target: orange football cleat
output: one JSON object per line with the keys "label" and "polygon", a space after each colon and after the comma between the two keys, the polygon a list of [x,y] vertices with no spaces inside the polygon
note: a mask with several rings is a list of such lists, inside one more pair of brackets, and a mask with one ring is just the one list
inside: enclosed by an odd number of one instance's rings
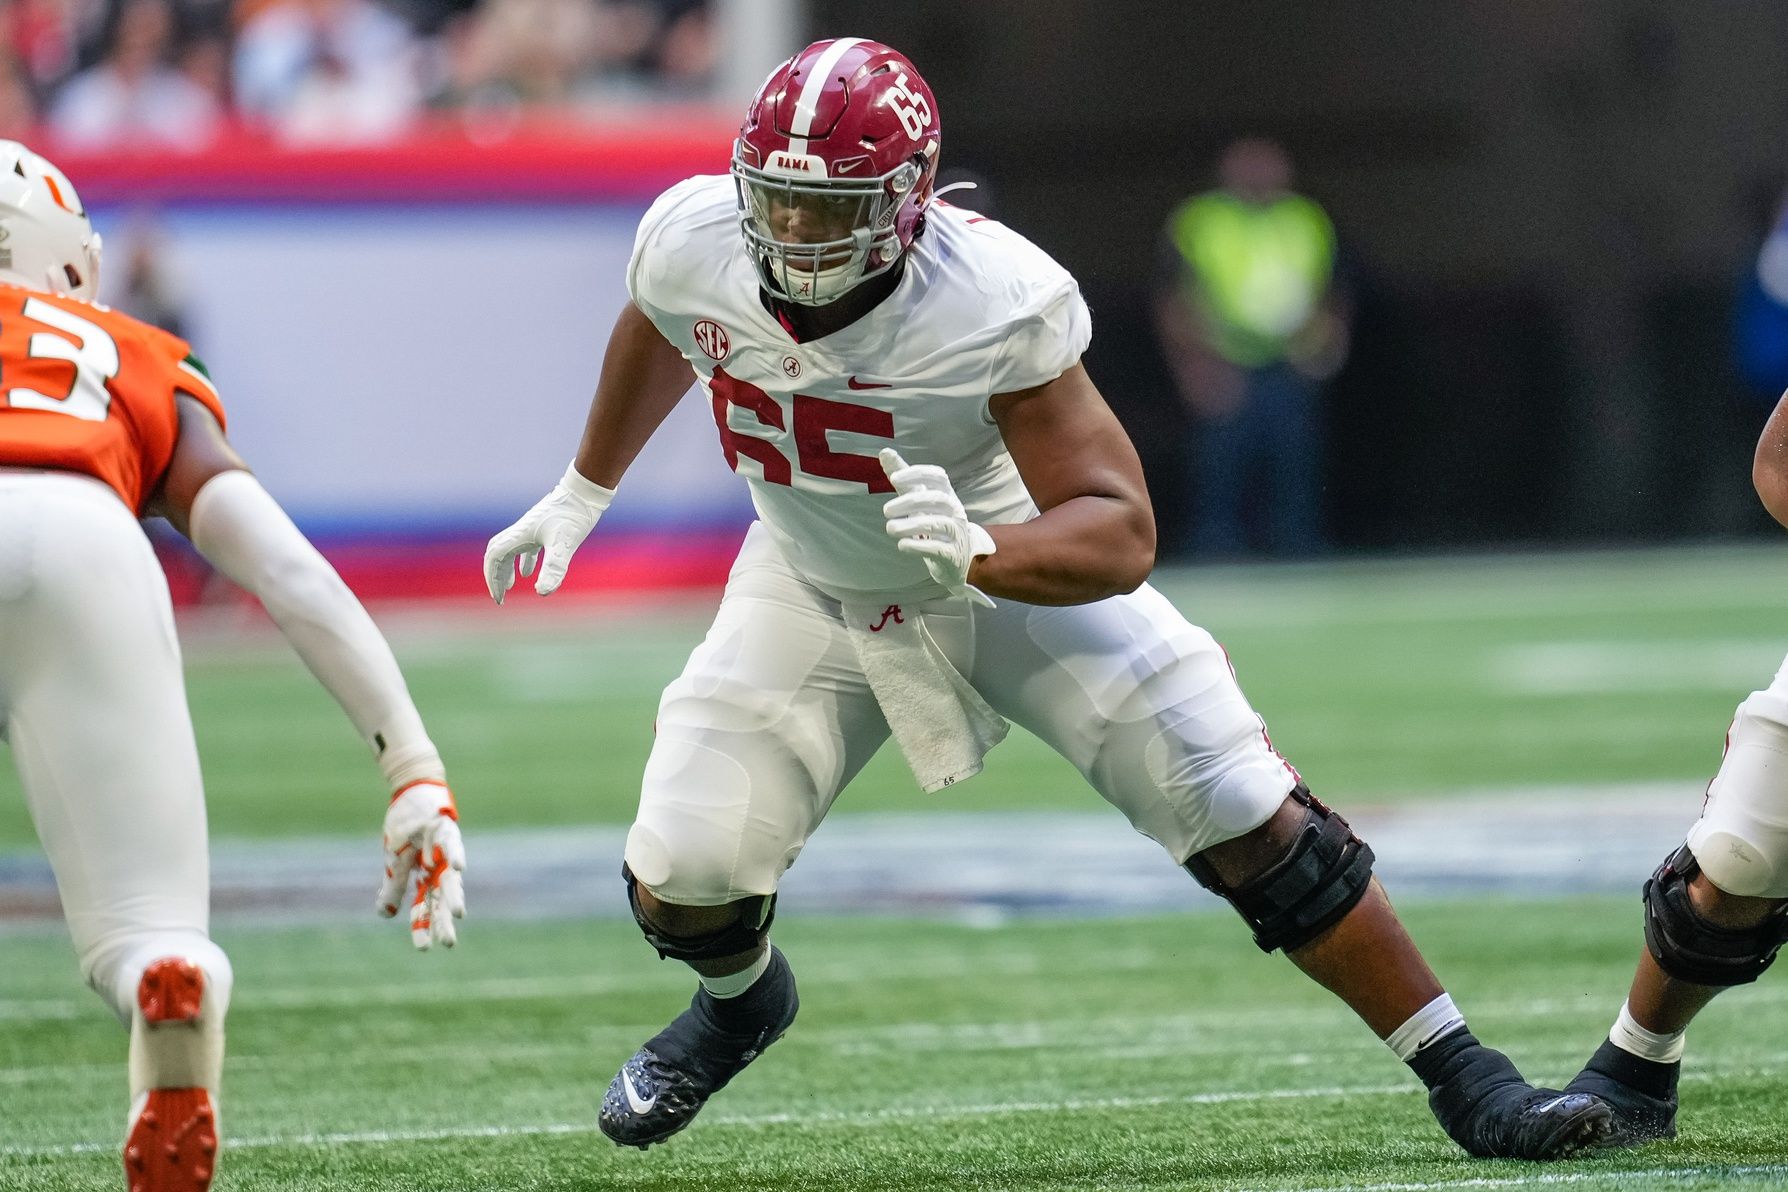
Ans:
{"label": "orange football cleat", "polygon": [[[211,1187],[219,1146],[216,1114],[208,1091],[202,1087],[152,1088],[131,1126],[123,1152],[127,1192],[204,1192]],[[205,984],[204,974],[198,966],[183,958],[167,958],[150,965],[138,984],[138,1005],[150,1030],[193,1028],[198,1025]]]}

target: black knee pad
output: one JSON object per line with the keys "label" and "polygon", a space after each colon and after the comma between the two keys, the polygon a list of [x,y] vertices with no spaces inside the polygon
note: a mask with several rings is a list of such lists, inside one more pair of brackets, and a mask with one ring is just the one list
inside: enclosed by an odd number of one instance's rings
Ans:
{"label": "black knee pad", "polygon": [[1300,783],[1290,796],[1305,807],[1305,819],[1284,855],[1266,870],[1233,889],[1222,884],[1213,867],[1196,854],[1184,866],[1204,887],[1229,901],[1253,930],[1255,943],[1265,952],[1300,948],[1340,920],[1364,897],[1371,880],[1374,855],[1370,847],[1354,835],[1345,819],[1325,806]]}
{"label": "black knee pad", "polygon": [[1689,892],[1689,882],[1701,869],[1686,843],[1661,864],[1644,886],[1645,936],[1649,951],[1665,973],[1674,978],[1697,984],[1721,987],[1751,983],[1770,967],[1783,944],[1788,942],[1788,906],[1778,910],[1756,927],[1734,930],[1713,925],[1695,910]]}
{"label": "black knee pad", "polygon": [[643,912],[637,892],[638,883],[629,866],[624,863],[622,873],[627,889],[630,908],[647,941],[662,958],[672,958],[687,962],[722,958],[755,950],[767,937],[773,920],[776,897],[774,893],[747,902],[738,918],[732,924],[701,936],[672,936],[661,931]]}

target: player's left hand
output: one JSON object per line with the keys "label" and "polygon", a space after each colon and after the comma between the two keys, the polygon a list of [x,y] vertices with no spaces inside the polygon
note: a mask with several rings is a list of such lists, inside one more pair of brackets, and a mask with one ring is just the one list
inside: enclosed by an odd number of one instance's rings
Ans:
{"label": "player's left hand", "polygon": [[944,469],[934,465],[908,465],[894,448],[881,449],[879,460],[897,494],[884,505],[888,534],[897,539],[897,550],[920,556],[935,581],[955,594],[992,608],[995,602],[968,582],[968,573],[976,557],[994,554],[996,546],[986,529],[970,520]]}
{"label": "player's left hand", "polygon": [[463,880],[465,854],[452,793],[443,783],[425,780],[404,785],[394,796],[385,817],[383,839],[385,858],[384,878],[376,898],[379,911],[385,917],[395,917],[413,873],[416,879],[409,915],[412,942],[418,950],[428,950],[435,942],[451,948],[458,941],[454,922],[465,915]]}

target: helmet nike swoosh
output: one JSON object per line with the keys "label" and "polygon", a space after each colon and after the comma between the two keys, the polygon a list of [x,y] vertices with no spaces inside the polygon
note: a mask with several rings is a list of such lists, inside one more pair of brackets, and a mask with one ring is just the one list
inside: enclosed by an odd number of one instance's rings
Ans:
{"label": "helmet nike swoosh", "polygon": [[656,1092],[651,1098],[641,1098],[635,1086],[630,1073],[624,1070],[621,1075],[625,1094],[630,1107],[634,1113],[643,1115],[650,1112],[656,1105],[658,1098]]}

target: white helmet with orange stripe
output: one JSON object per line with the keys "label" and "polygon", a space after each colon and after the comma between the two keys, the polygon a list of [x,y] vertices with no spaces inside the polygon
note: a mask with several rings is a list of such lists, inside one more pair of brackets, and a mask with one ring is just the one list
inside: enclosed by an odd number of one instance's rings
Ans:
{"label": "white helmet with orange stripe", "polygon": [[0,281],[88,300],[96,298],[102,237],[94,230],[72,184],[55,165],[17,141],[0,140]]}

